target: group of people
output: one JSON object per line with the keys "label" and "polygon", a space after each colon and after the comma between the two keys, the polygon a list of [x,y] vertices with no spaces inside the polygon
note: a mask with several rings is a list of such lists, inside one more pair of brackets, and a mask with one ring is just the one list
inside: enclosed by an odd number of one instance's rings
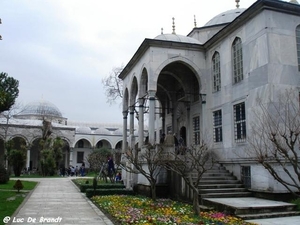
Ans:
{"label": "group of people", "polygon": [[122,179],[121,173],[119,172],[116,174],[115,169],[115,167],[112,157],[108,157],[107,168],[108,176],[110,177],[115,174],[115,180],[116,182],[120,182]]}
{"label": "group of people", "polygon": [[77,177],[80,173],[80,176],[85,176],[85,164],[83,161],[82,164],[80,168],[78,168],[78,166],[75,167],[71,165],[70,164],[69,168],[64,168],[66,167],[62,165],[60,168],[60,176],[75,176]]}

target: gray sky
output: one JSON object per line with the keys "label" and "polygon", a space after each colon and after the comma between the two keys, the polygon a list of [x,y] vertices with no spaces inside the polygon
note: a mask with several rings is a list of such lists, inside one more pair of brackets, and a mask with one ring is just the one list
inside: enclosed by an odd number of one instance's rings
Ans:
{"label": "gray sky", "polygon": [[[218,14],[236,7],[236,0],[187,0],[183,1],[165,0],[153,0],[149,1],[137,0],[116,0],[112,1],[90,0],[0,0],[0,17],[2,21],[0,25],[0,34],[3,39],[0,43],[0,72],[5,72],[9,75],[19,80],[19,88],[20,92],[17,101],[24,105],[33,101],[49,101],[57,106],[65,117],[70,121],[75,121],[105,123],[122,123],[122,110],[119,102],[111,106],[107,103],[101,80],[110,74],[113,68],[126,65],[145,38],[153,38],[160,34],[162,27],[165,33],[172,33],[172,17],[175,17],[176,34],[187,35],[193,28],[195,14],[198,26],[202,26],[212,18]],[[256,0],[240,0],[240,8],[248,8]]]}

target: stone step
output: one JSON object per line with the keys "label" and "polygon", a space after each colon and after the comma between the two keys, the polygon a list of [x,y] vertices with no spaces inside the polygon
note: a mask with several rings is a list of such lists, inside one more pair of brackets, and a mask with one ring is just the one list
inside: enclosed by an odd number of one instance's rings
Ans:
{"label": "stone step", "polygon": [[250,192],[243,191],[241,192],[230,192],[214,193],[210,193],[200,194],[200,196],[202,199],[205,198],[230,198],[247,197],[251,197],[252,195],[252,193]]}
{"label": "stone step", "polygon": [[227,177],[234,176],[230,173],[213,173],[209,172],[211,173],[204,173],[202,177],[223,177],[221,176]]}
{"label": "stone step", "polygon": [[239,183],[233,184],[235,183],[231,184],[223,183],[225,184],[202,184],[197,187],[200,189],[209,189],[224,188],[238,188],[243,187],[243,184]]}
{"label": "stone step", "polygon": [[226,193],[241,192],[247,192],[247,189],[245,188],[218,188],[214,189],[199,189],[199,193],[201,194],[210,193]]}
{"label": "stone step", "polygon": [[213,181],[220,180],[236,180],[236,177],[232,176],[215,176],[213,177],[203,177],[200,179],[204,181],[209,180],[215,180]]}
{"label": "stone step", "polygon": [[209,198],[203,198],[201,203],[209,207],[213,207],[215,210],[225,212],[229,214],[233,214],[245,220],[257,219],[262,218],[269,218],[300,215],[300,212],[295,211],[297,205],[290,203],[282,202],[263,199],[253,197],[227,198],[215,198],[211,197]]}
{"label": "stone step", "polygon": [[297,216],[299,216],[300,214],[300,212],[298,211],[290,211],[286,212],[274,212],[266,213],[248,214],[239,214],[235,216],[238,217],[244,220],[263,219],[268,218],[284,217]]}
{"label": "stone step", "polygon": [[211,179],[209,180],[201,180],[199,184],[201,185],[212,184],[238,184],[241,182],[237,180],[219,180]]}

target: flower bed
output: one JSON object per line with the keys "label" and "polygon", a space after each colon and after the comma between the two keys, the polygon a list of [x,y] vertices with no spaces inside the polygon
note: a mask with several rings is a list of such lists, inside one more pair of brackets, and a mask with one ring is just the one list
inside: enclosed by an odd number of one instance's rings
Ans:
{"label": "flower bed", "polygon": [[199,216],[195,215],[191,205],[182,203],[168,199],[159,199],[156,201],[145,197],[137,196],[113,195],[108,196],[95,196],[91,198],[91,200],[120,224],[135,224],[146,225],[153,224],[160,225],[167,224],[178,225],[176,224],[185,225],[200,225],[198,224],[207,225],[254,225],[238,218],[218,212],[201,212]]}

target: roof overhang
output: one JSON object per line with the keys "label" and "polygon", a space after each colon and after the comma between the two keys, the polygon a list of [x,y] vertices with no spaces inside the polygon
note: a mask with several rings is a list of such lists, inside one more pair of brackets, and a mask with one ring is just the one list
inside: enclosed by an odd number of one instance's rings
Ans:
{"label": "roof overhang", "polygon": [[202,49],[203,50],[204,50],[203,45],[199,44],[170,41],[165,40],[151,39],[146,38],[142,43],[138,49],[128,63],[124,68],[119,75],[119,78],[123,80],[136,64],[148,49],[151,47],[167,48],[174,49],[197,50],[198,51]]}

